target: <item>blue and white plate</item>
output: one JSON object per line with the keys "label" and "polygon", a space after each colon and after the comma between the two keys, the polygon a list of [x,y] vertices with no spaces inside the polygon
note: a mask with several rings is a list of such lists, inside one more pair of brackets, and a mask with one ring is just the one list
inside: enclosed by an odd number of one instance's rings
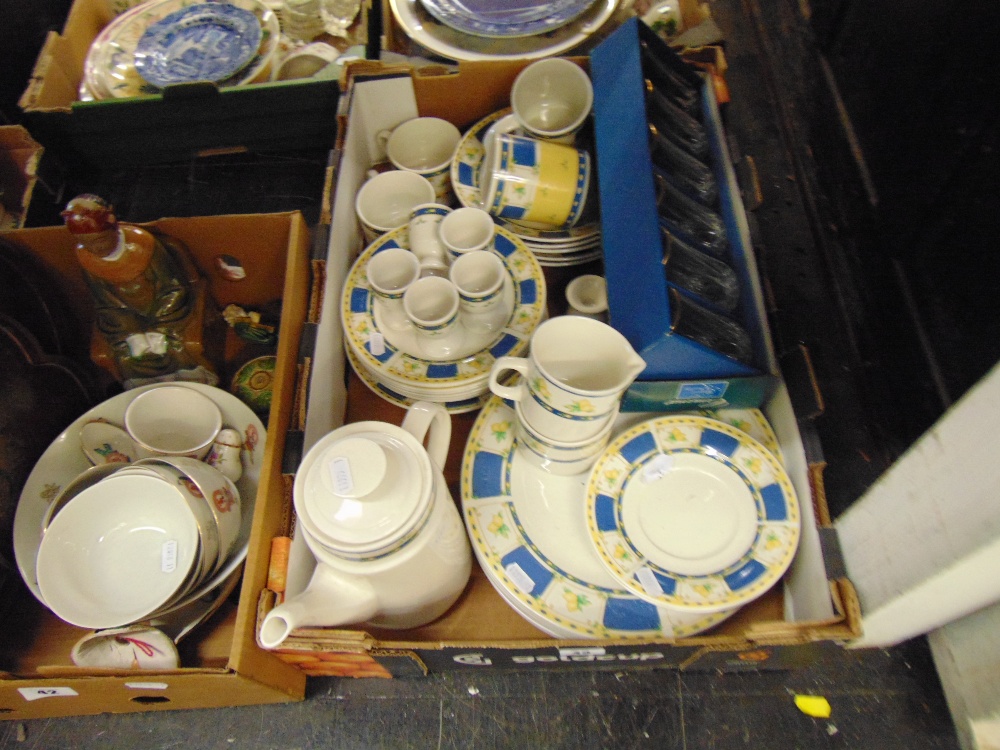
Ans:
{"label": "blue and white plate", "polygon": [[696,415],[663,416],[640,423],[614,438],[591,471],[586,492],[586,515],[589,538],[606,568],[626,589],[649,602],[678,611],[707,613],[741,606],[765,593],[781,578],[793,560],[800,536],[801,519],[795,490],[781,462],[756,439],[724,422]]}
{"label": "blue and white plate", "polygon": [[144,80],[160,88],[173,84],[204,81],[217,82],[230,77],[246,66],[254,57],[260,45],[263,32],[259,21],[253,13],[228,3],[208,2],[186,7],[167,16],[150,26],[141,37],[135,50],[135,67]]}
{"label": "blue and white plate", "polygon": [[464,518],[477,559],[497,592],[526,620],[557,638],[674,638],[694,635],[723,621],[738,608],[715,612],[678,612],[646,601],[616,582],[603,565],[589,541],[585,513],[586,475],[556,476],[534,466],[520,455],[514,433],[516,414],[509,404],[493,395],[474,423],[465,450],[461,472],[461,496]]}
{"label": "blue and white plate", "polygon": [[500,331],[467,336],[460,350],[448,360],[428,360],[420,354],[416,336],[412,329],[397,332],[382,325],[367,281],[367,263],[377,252],[396,247],[408,248],[408,226],[403,226],[385,234],[365,249],[352,266],[344,286],[341,303],[341,317],[346,346],[371,377],[399,396],[445,402],[472,399],[487,391],[489,374],[496,358],[507,355],[518,356],[527,351],[531,335],[546,314],[546,283],[541,267],[525,244],[505,229],[497,228],[493,251],[502,259],[508,275],[504,290],[504,301],[511,313]]}
{"label": "blue and white plate", "polygon": [[579,17],[595,4],[595,0],[556,0],[549,2],[538,0],[420,0],[425,10],[442,23],[461,32],[478,36],[502,38],[528,36],[547,33],[563,26]]}

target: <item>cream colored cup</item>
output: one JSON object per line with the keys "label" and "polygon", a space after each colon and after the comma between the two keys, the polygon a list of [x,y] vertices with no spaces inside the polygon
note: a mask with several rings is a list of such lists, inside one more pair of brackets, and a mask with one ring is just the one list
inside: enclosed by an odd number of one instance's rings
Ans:
{"label": "cream colored cup", "polygon": [[125,411],[124,420],[126,430],[134,440],[141,457],[160,456],[186,456],[200,459],[205,457],[222,425],[221,411],[212,399],[197,390],[180,385],[161,385],[142,392],[131,401]]}
{"label": "cream colored cup", "polygon": [[422,275],[433,275],[446,276],[448,272],[449,256],[440,238],[439,229],[441,222],[453,211],[449,206],[439,203],[427,203],[415,207],[411,213],[409,224],[409,249],[419,260]]}
{"label": "cream colored cup", "polygon": [[447,279],[435,276],[428,276],[419,279],[409,286],[403,296],[403,305],[405,312],[417,335],[417,345],[423,355],[429,359],[438,360],[449,358],[458,350],[464,341],[463,331],[458,324],[459,302],[459,294],[453,283]]}
{"label": "cream colored cup", "polygon": [[387,232],[406,225],[414,208],[419,205],[435,201],[435,193],[433,185],[424,177],[414,172],[399,170],[392,170],[374,175],[362,185],[356,196],[355,207],[366,241],[370,244]]}
{"label": "cream colored cup", "polygon": [[521,403],[516,403],[516,410],[518,418],[515,427],[518,449],[529,462],[550,473],[558,475],[573,475],[588,471],[602,453],[609,441],[617,413],[617,408],[597,435],[573,442],[552,440],[534,430],[523,417]]}
{"label": "cream colored cup", "polygon": [[[632,348],[623,335],[610,326],[592,319],[575,316],[561,316],[542,322],[532,336],[529,357],[499,357],[491,370],[489,385],[492,393],[519,403],[522,417],[534,432],[553,441],[568,442],[584,441],[599,434],[613,418],[623,392],[645,367],[645,362]],[[518,371],[522,378],[516,385],[504,385],[499,381],[510,370]]]}
{"label": "cream colored cup", "polygon": [[496,230],[496,226],[491,216],[485,211],[476,207],[468,206],[457,209],[444,218],[439,226],[439,238],[453,260],[464,254],[475,251],[491,249]]}
{"label": "cream colored cup", "polygon": [[380,131],[377,138],[384,145],[387,157],[397,169],[414,172],[428,179],[434,187],[437,203],[452,204],[453,196],[450,174],[451,163],[462,134],[455,125],[443,119],[434,117],[418,117],[402,123],[393,129]]}
{"label": "cream colored cup", "polygon": [[562,58],[547,58],[532,63],[522,70],[515,80],[511,90],[511,104],[514,115],[520,125],[527,133],[536,137],[570,143],[574,141],[575,133],[581,128],[591,111],[593,100],[593,89],[589,76],[579,65]]}
{"label": "cream colored cup", "polygon": [[450,266],[449,277],[459,293],[461,323],[468,330],[475,333],[483,333],[500,330],[508,319],[510,312],[503,304],[504,282],[508,275],[506,267],[500,257],[495,252],[479,250],[463,254]]}
{"label": "cream colored cup", "polygon": [[607,284],[604,277],[596,274],[584,274],[571,280],[566,287],[565,295],[568,306],[567,314],[593,318],[606,323],[608,316]]}
{"label": "cream colored cup", "polygon": [[558,228],[573,227],[583,213],[590,184],[591,162],[589,153],[567,145],[509,133],[499,133],[496,137],[489,162],[483,165],[486,172],[483,192],[485,209],[492,215],[516,221],[530,222]]}
{"label": "cream colored cup", "polygon": [[411,324],[403,307],[403,297],[408,288],[420,277],[420,262],[415,254],[403,248],[395,247],[380,250],[369,260],[366,270],[369,286],[374,296],[375,312],[379,323],[389,329],[401,331],[411,328]]}

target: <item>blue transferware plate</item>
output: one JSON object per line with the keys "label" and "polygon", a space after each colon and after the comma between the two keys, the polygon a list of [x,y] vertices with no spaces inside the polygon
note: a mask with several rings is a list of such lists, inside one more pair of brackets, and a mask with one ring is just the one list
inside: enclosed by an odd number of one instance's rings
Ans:
{"label": "blue transferware plate", "polygon": [[262,36],[261,25],[254,13],[224,2],[208,2],[187,7],[170,14],[148,28],[138,42],[135,52],[135,68],[146,81],[160,88],[173,84],[205,81],[218,82],[235,74],[251,61],[259,48]]}
{"label": "blue transferware plate", "polygon": [[539,0],[420,0],[427,12],[442,23],[461,32],[478,36],[507,38],[543,34],[565,25],[576,19],[594,5],[595,0],[556,0],[552,3]]}

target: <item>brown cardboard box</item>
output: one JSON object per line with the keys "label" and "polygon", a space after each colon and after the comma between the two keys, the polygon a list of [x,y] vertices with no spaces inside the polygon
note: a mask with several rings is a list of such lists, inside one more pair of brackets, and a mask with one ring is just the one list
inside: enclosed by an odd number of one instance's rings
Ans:
{"label": "brown cardboard box", "polygon": [[[823,558],[830,523],[822,490],[822,463],[810,461],[783,383],[763,408],[776,432],[800,500],[804,529],[797,557],[784,582],[710,632],[687,638],[651,638],[627,641],[554,639],[531,625],[501,599],[477,564],[465,593],[443,617],[423,627],[401,633],[362,627],[295,629],[280,650],[282,657],[310,674],[376,675],[494,668],[671,666],[680,668],[747,669],[788,666],[838,642],[856,637],[860,630],[859,604],[850,582]],[[361,66],[341,104],[342,131],[322,314],[318,330],[313,382],[309,397],[304,449],[343,422],[375,418],[399,424],[404,411],[373,394],[351,373],[346,378],[339,310],[342,282],[363,244],[353,214],[353,197],[370,166],[384,158],[374,133],[419,114],[444,117],[464,131],[481,118],[507,105],[509,88],[525,61],[463,63],[452,73],[432,67],[372,74],[371,65]],[[475,413],[453,416],[453,436],[445,475],[457,503],[460,459]],[[308,580],[312,563],[308,550],[296,539],[288,572],[288,594],[298,593]],[[275,594],[264,591],[258,612],[262,618],[275,604]],[[559,314],[558,301],[550,283],[550,313]]]}
{"label": "brown cardboard box", "polygon": [[32,138],[26,129],[18,125],[0,126],[0,231],[20,228],[23,225],[37,177],[36,173],[43,151],[42,146]]}
{"label": "brown cardboard box", "polygon": [[[287,433],[301,428],[298,391],[307,378],[299,356],[300,340],[311,309],[310,233],[300,213],[291,213],[162,219],[149,224],[184,241],[207,280],[213,298],[220,307],[230,303],[251,307],[281,299],[282,305],[273,400],[251,534],[238,605],[227,599],[221,610],[181,642],[183,668],[162,673],[95,671],[75,667],[70,660],[70,648],[86,631],[59,620],[22,588],[23,597],[6,608],[0,631],[0,718],[10,719],[283,702],[303,698],[304,675],[255,645],[256,605],[267,578],[271,538],[283,533],[287,523],[287,494],[282,469]],[[72,236],[61,226],[5,232],[4,239],[28,248],[59,285],[84,330],[89,330],[91,310],[87,291],[74,257]],[[242,281],[227,281],[217,269],[216,258],[222,252],[241,260],[247,275]],[[226,359],[238,357],[241,341],[229,336]]]}

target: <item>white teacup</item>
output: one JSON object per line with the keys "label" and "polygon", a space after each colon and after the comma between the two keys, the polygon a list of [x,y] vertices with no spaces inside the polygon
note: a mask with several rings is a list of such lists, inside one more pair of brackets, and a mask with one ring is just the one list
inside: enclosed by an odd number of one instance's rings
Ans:
{"label": "white teacup", "polygon": [[522,70],[515,80],[511,90],[511,104],[514,115],[521,127],[529,134],[539,138],[569,143],[573,143],[576,133],[582,126],[591,110],[593,102],[593,88],[589,76],[581,67],[570,61],[562,58],[550,58],[533,62]]}
{"label": "white teacup", "polygon": [[453,195],[450,177],[451,162],[462,135],[455,125],[443,119],[434,117],[418,117],[401,123],[395,129],[380,131],[377,137],[384,146],[388,158],[397,169],[417,173],[429,180],[434,187],[437,202],[447,204],[452,203]]}
{"label": "white teacup", "polygon": [[510,312],[503,304],[504,282],[508,274],[505,265],[498,255],[491,251],[472,251],[462,255],[450,266],[449,277],[459,293],[462,326],[475,333],[483,333],[500,330],[506,322]]}
{"label": "white teacup", "polygon": [[462,254],[475,251],[491,249],[496,231],[496,226],[490,214],[477,207],[468,206],[457,209],[446,216],[439,225],[439,237],[451,258],[456,259]]}
{"label": "white teacup", "polygon": [[591,161],[589,153],[564,144],[508,133],[498,133],[488,163],[484,163],[485,177],[483,189],[484,205],[490,214],[511,220],[529,222],[560,228],[573,227],[583,214],[590,185]]}
{"label": "white teacup", "polygon": [[417,345],[424,356],[433,360],[445,359],[453,355],[463,343],[462,328],[458,325],[459,297],[457,289],[450,280],[436,276],[428,276],[419,279],[409,286],[403,297],[404,309],[417,334]]}
{"label": "white teacup", "polygon": [[[596,320],[575,316],[560,316],[543,322],[532,336],[529,357],[501,357],[496,360],[490,374],[489,387],[493,393],[519,403],[522,417],[534,432],[553,441],[578,442],[599,435],[613,418],[623,392],[645,367],[645,362],[632,348],[624,336],[613,328]],[[519,384],[508,386],[499,381],[511,369],[522,375]]]}
{"label": "white teacup", "polygon": [[381,250],[373,255],[369,261],[366,270],[369,286],[374,296],[375,308],[381,325],[393,330],[405,330],[410,328],[411,324],[403,307],[403,297],[408,288],[420,277],[420,262],[415,254],[403,248],[395,247]]}
{"label": "white teacup", "polygon": [[126,430],[135,442],[140,457],[161,456],[184,456],[201,459],[208,453],[217,434],[222,427],[222,414],[215,402],[197,390],[180,385],[161,385],[140,393],[129,404],[124,413],[124,421]]}
{"label": "white teacup", "polygon": [[453,211],[450,207],[440,203],[427,203],[415,207],[411,213],[409,224],[409,248],[419,258],[422,275],[447,275],[449,259],[447,251],[440,239],[439,228],[444,218]]}
{"label": "white teacup", "polygon": [[566,441],[552,440],[532,429],[523,417],[521,404],[517,402],[516,409],[518,417],[515,427],[518,449],[527,460],[534,465],[556,475],[574,475],[589,470],[608,444],[617,414],[617,408],[612,414],[601,431],[594,436],[575,441]]}
{"label": "white teacup", "polygon": [[356,197],[355,208],[366,240],[369,244],[387,232],[407,224],[412,211],[416,206],[435,201],[435,191],[433,185],[424,177],[414,172],[398,170],[393,170],[374,175],[361,186]]}

